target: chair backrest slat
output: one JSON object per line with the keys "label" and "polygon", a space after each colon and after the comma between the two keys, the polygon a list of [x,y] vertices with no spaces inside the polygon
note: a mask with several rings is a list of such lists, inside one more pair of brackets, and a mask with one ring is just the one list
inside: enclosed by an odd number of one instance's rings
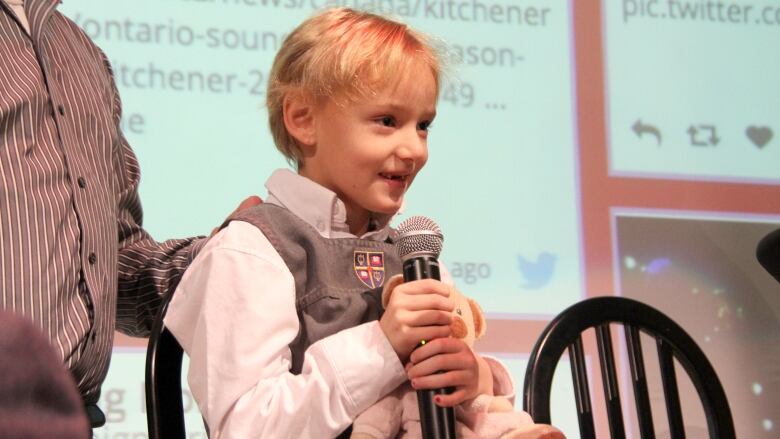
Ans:
{"label": "chair backrest slat", "polygon": [[615,435],[626,429],[623,423],[618,390],[615,362],[609,329],[609,324],[623,324],[626,328],[626,342],[641,434],[644,439],[655,437],[648,393],[648,386],[641,349],[640,331],[657,339],[663,388],[667,399],[667,411],[672,438],[684,438],[684,428],[679,393],[674,369],[676,361],[683,368],[697,392],[703,406],[711,439],[735,439],[735,429],[727,398],[716,372],[698,345],[679,325],[658,310],[640,302],[623,297],[607,296],[590,298],[573,305],[556,316],[542,332],[530,354],[524,382],[523,406],[537,422],[551,422],[550,409],[550,392],[556,366],[565,351],[569,351],[577,401],[578,418],[582,438],[595,437],[594,424],[587,382],[588,375],[585,366],[582,333],[592,328],[596,329],[600,353],[602,368],[611,434]]}
{"label": "chair backrest slat", "polygon": [[580,429],[580,437],[583,439],[595,439],[595,431],[590,396],[588,374],[584,357],[583,339],[579,337],[570,345],[568,350],[571,364],[571,369],[577,408],[577,413]]}
{"label": "chair backrest slat", "polygon": [[681,439],[685,438],[684,426],[678,387],[677,383],[672,350],[670,344],[657,337],[657,344],[659,363],[661,371],[662,382],[667,411],[667,415],[670,429],[671,438],[676,439]]}
{"label": "chair backrest slat", "polygon": [[597,342],[603,385],[611,438],[614,439],[625,439],[625,431],[620,399],[610,330],[608,323],[596,326]]}
{"label": "chair backrest slat", "polygon": [[654,439],[655,435],[646,376],[643,357],[639,330],[633,325],[624,325],[628,358],[630,366],[632,383],[634,394],[637,418],[639,423],[639,430],[642,439]]}

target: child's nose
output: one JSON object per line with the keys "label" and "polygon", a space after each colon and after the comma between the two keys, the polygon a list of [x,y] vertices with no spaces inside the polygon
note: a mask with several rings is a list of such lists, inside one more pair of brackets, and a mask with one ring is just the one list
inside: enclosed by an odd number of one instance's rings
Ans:
{"label": "child's nose", "polygon": [[398,148],[397,154],[401,159],[413,161],[417,163],[426,161],[428,156],[427,143],[426,139],[420,136],[418,132],[415,129],[413,133],[405,135]]}

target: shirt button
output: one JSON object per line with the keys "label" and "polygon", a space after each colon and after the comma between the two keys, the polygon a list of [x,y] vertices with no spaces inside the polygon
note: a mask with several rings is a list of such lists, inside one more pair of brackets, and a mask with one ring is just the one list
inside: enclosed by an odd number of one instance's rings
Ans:
{"label": "shirt button", "polygon": [[77,180],[78,186],[83,189],[84,188],[86,187],[86,181],[84,177],[80,176]]}
{"label": "shirt button", "polygon": [[63,105],[59,105],[58,108],[58,110],[61,116],[64,116],[65,114],[65,109]]}
{"label": "shirt button", "polygon": [[90,265],[94,265],[96,263],[97,257],[95,253],[93,252],[91,253],[90,253],[88,257],[88,261]]}

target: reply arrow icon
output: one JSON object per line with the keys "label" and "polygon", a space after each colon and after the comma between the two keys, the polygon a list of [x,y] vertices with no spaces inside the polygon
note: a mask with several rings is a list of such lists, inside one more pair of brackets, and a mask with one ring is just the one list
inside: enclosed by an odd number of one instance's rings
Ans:
{"label": "reply arrow icon", "polygon": [[662,142],[662,138],[661,133],[659,129],[653,125],[643,124],[639,118],[633,125],[632,129],[640,139],[646,134],[651,135],[655,137],[659,146],[660,146]]}

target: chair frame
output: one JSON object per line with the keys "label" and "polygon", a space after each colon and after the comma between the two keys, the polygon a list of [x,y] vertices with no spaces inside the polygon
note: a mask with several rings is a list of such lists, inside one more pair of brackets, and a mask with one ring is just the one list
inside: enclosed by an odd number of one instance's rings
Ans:
{"label": "chair frame", "polygon": [[770,274],[780,283],[780,229],[777,229],[764,236],[759,242],[756,249],[756,255],[757,259],[764,269]]}
{"label": "chair frame", "polygon": [[681,327],[661,312],[643,303],[623,297],[595,297],[580,302],[564,310],[548,324],[533,348],[526,371],[523,398],[524,409],[539,423],[551,423],[550,408],[550,394],[555,368],[564,351],[568,349],[571,363],[580,433],[583,439],[595,437],[593,417],[581,333],[590,328],[595,328],[611,438],[623,438],[625,434],[609,323],[618,323],[624,326],[640,434],[643,439],[655,437],[640,339],[640,330],[656,340],[671,438],[684,438],[685,434],[673,359],[677,359],[690,378],[702,402],[711,438],[731,439],[736,437],[732,416],[725,393],[714,369],[699,346]]}
{"label": "chair frame", "polygon": [[147,349],[145,379],[147,422],[149,439],[186,439],[181,381],[183,350],[173,335],[164,327],[163,318],[166,313],[170,297],[164,298],[151,332]]}

